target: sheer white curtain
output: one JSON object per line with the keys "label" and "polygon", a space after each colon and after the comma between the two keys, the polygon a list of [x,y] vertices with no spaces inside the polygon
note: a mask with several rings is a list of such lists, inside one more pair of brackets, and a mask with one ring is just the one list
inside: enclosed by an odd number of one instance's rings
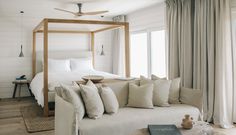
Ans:
{"label": "sheer white curtain", "polygon": [[[113,45],[113,52],[112,50],[113,58],[113,73],[121,76],[125,76],[125,55],[124,51],[125,52],[124,35],[124,31],[121,29],[115,29],[117,30],[113,30],[113,41],[112,39]],[[124,15],[120,15],[115,17],[114,16],[113,21],[118,22],[125,22],[125,17]]]}
{"label": "sheer white curtain", "polygon": [[[167,18],[169,50],[169,75],[172,75],[173,71],[178,74],[174,75],[176,76],[180,75],[183,86],[197,88],[202,90],[204,99],[203,103],[204,119],[209,122],[212,121],[224,128],[228,128],[232,127],[232,123],[233,101],[232,97],[233,93],[233,61],[232,52],[231,35],[230,0],[167,0]],[[174,68],[178,65],[178,71]],[[172,62],[175,62],[174,67]],[[190,43],[188,45],[184,42]],[[187,22],[183,21],[187,19]]]}

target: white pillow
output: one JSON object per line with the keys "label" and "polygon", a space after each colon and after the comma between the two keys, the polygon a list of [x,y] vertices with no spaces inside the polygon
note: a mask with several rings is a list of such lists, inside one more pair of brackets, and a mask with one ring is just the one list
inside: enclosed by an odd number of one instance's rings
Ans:
{"label": "white pillow", "polygon": [[103,102],[105,110],[108,113],[117,113],[117,112],[119,108],[119,104],[116,96],[111,88],[107,86],[103,85],[99,87],[100,93],[101,98]]}
{"label": "white pillow", "polygon": [[161,80],[163,79],[155,80],[151,80],[147,78],[141,77],[140,80],[140,84],[141,86],[146,84],[150,83],[154,85],[153,88],[153,103],[155,106],[159,106],[163,107],[170,106],[168,102],[169,96],[169,91],[171,83],[171,81],[169,80]]}
{"label": "white pillow", "polygon": [[70,59],[70,64],[72,72],[73,71],[80,71],[93,70],[92,58],[80,58],[76,59]]}
{"label": "white pillow", "polygon": [[152,102],[153,96],[153,84],[148,84],[140,86],[137,86],[137,85],[133,83],[129,83],[129,91],[128,102],[127,106],[131,107],[146,108],[151,108],[149,109],[153,108],[153,100]]}
{"label": "white pillow", "polygon": [[101,99],[97,88],[92,82],[92,81],[89,80],[86,85],[80,85],[81,87],[81,93],[83,100],[85,104],[86,111],[88,115],[89,118],[96,119],[102,117],[102,116],[104,112],[104,107]]}
{"label": "white pillow", "polygon": [[70,66],[70,60],[65,59],[65,60],[50,59],[48,59],[48,71],[51,72],[69,72],[71,71]]}

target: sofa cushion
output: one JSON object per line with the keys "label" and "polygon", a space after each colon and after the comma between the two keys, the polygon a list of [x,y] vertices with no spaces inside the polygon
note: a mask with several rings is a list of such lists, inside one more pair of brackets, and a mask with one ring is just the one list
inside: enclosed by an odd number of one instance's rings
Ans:
{"label": "sofa cushion", "polygon": [[101,98],[103,102],[106,113],[117,113],[117,112],[119,108],[119,104],[115,95],[113,91],[110,87],[103,85],[99,87],[99,90]]}
{"label": "sofa cushion", "polygon": [[156,106],[160,106],[164,107],[169,106],[168,100],[169,98],[169,90],[171,82],[170,80],[158,79],[160,80],[151,80],[144,77],[140,77],[140,85],[149,84],[147,83],[152,83],[154,85],[153,92],[153,104]]}
{"label": "sofa cushion", "polygon": [[180,94],[180,80],[181,82],[180,78],[175,78],[174,80],[173,78],[170,86],[169,101],[169,103],[174,104],[179,104],[180,102],[180,98],[179,100]]}
{"label": "sofa cushion", "polygon": [[140,86],[137,85],[133,83],[130,83],[129,86],[129,92],[128,105],[126,105],[130,107],[147,108],[153,108],[153,104],[152,100],[153,96],[153,84],[148,84]]}
{"label": "sofa cushion", "polygon": [[196,107],[200,109],[201,111],[202,107],[202,102],[200,103],[198,102],[203,100],[202,99],[203,92],[201,90],[197,89],[188,88],[182,87],[181,90],[180,99],[181,103],[186,104],[188,104]]}
{"label": "sofa cushion", "polygon": [[139,85],[139,81],[135,80],[131,81],[123,81],[111,83],[104,83],[104,84],[112,89],[116,96],[119,104],[120,109],[121,108],[126,106],[128,102],[128,94],[129,86],[129,82],[132,82]]}
{"label": "sofa cushion", "polygon": [[195,107],[183,104],[175,104],[170,107],[156,107],[153,109],[144,109],[130,108],[126,107],[124,108],[120,108],[117,113],[113,115],[110,115],[104,114],[101,119],[93,120],[85,117],[84,119],[80,121],[78,126],[79,132],[80,135],[127,135],[138,129],[145,128],[147,128],[148,123],[149,124],[175,124],[179,127],[185,114],[189,114],[194,120],[198,120],[200,115],[199,110]]}
{"label": "sofa cushion", "polygon": [[99,118],[103,115],[104,111],[104,107],[98,91],[97,87],[89,80],[86,85],[80,85],[81,87],[81,93],[83,100],[85,104],[86,112],[88,114],[89,118],[95,119]]}

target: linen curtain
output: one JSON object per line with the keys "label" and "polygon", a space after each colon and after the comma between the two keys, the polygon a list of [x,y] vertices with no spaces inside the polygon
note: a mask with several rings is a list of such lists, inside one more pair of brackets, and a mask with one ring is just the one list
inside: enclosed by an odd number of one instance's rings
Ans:
{"label": "linen curtain", "polygon": [[203,90],[203,119],[209,122],[212,121],[224,128],[232,127],[232,115],[233,101],[232,97],[233,93],[233,63],[231,38],[230,0],[167,0],[167,11],[168,47],[169,59],[168,66],[169,78],[180,76],[182,81],[182,86],[195,88]]}
{"label": "linen curtain", "polygon": [[[125,76],[125,52],[124,35],[124,31],[120,29],[115,29],[117,30],[113,30],[113,41],[112,39],[113,45],[113,49],[112,53],[113,57],[112,70],[113,68],[113,74],[116,74],[121,76]],[[125,22],[125,18],[127,18],[123,15],[120,15],[113,18],[114,23],[115,22]]]}
{"label": "linen curtain", "polygon": [[232,13],[233,11],[232,20],[233,18],[232,24],[233,22],[232,27],[233,27],[232,30],[232,35],[233,39],[232,37],[233,47],[233,64],[234,70],[233,68],[234,72],[234,84],[233,82],[234,86],[234,92],[233,101],[234,99],[233,104],[234,104],[233,111],[233,122],[235,122],[236,124],[236,78],[235,80],[236,74],[236,16],[235,12],[236,10],[234,7],[233,9]]}

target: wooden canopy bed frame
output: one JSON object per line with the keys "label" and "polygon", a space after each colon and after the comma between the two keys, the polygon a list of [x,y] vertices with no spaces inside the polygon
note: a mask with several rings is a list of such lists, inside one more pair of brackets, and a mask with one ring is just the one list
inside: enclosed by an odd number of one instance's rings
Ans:
{"label": "wooden canopy bed frame", "polygon": [[[94,57],[95,53],[94,46],[95,38],[95,34],[103,31],[115,29],[119,28],[123,28],[125,33],[124,35],[125,37],[125,64],[126,76],[129,77],[130,75],[130,56],[129,51],[130,53],[129,38],[129,23],[127,22],[117,22],[107,21],[87,20],[75,20],[61,19],[57,19],[45,18],[34,28],[33,33],[33,40],[32,61],[32,72],[33,78],[36,74],[36,34],[39,33],[43,33],[43,72],[44,78],[43,82],[44,86],[43,88],[44,96],[44,116],[46,116],[53,115],[54,111],[50,111],[48,105],[48,34],[51,33],[62,33],[66,34],[66,33],[70,34],[74,33],[83,34],[88,34],[90,35],[91,47],[93,63],[94,66]],[[68,30],[64,30],[58,29],[49,30],[48,24],[55,24],[57,23],[64,24],[85,24],[98,25],[102,25],[107,26],[104,28],[91,31]]]}

